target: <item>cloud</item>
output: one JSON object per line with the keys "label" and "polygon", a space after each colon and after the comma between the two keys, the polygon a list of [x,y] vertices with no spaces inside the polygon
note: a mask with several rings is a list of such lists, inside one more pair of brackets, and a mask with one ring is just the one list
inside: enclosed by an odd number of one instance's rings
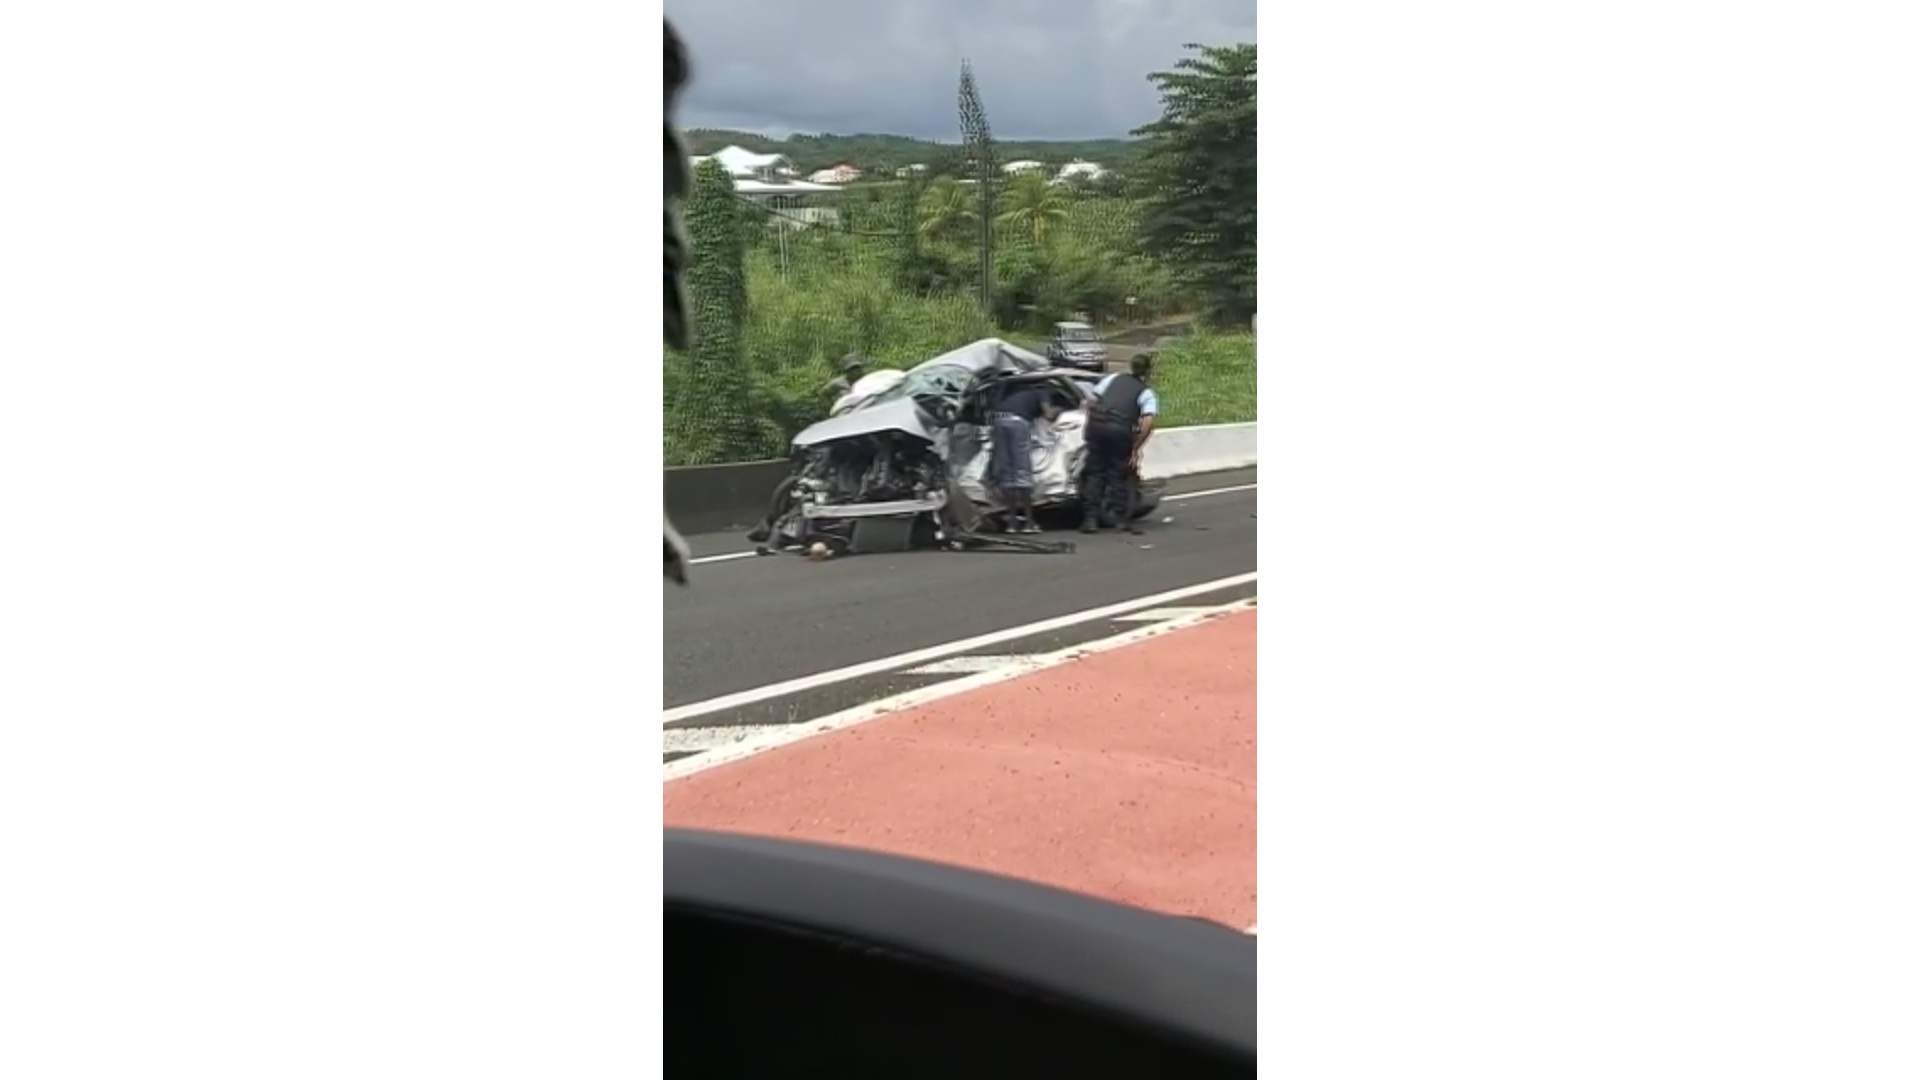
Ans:
{"label": "cloud", "polygon": [[1003,139],[1115,137],[1158,116],[1158,96],[1145,76],[1178,60],[1184,43],[1230,44],[1254,40],[1255,0],[843,0],[814,5],[785,0],[667,0],[666,11],[692,51],[694,74],[680,123],[688,127],[729,127],[784,135],[793,131],[898,134],[950,141],[959,139],[955,96],[961,58],[970,58],[995,135]]}

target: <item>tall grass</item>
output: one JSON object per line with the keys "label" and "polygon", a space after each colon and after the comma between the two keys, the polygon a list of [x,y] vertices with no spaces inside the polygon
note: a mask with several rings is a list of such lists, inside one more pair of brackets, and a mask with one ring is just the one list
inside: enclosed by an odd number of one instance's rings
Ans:
{"label": "tall grass", "polygon": [[[757,457],[783,457],[791,435],[826,416],[832,400],[824,388],[840,371],[842,357],[855,352],[868,358],[873,368],[908,367],[969,342],[996,335],[995,329],[970,295],[951,293],[917,296],[895,289],[889,268],[879,258],[851,258],[836,264],[805,249],[788,255],[784,272],[774,252],[760,247],[747,258],[747,319],[744,336],[751,408],[761,427]],[[668,465],[684,463],[693,440],[682,433],[700,426],[702,414],[696,409],[690,415],[667,418],[666,453]],[[687,377],[682,365],[668,363],[669,400],[677,400],[675,380]]]}
{"label": "tall grass", "polygon": [[911,295],[895,290],[888,269],[874,260],[843,265],[838,273],[815,275],[793,266],[782,276],[763,252],[749,262],[749,317],[746,346],[757,394],[756,409],[784,431],[777,449],[783,452],[785,437],[825,416],[831,403],[823,388],[839,372],[841,359],[851,352],[866,356],[874,368],[910,367],[938,354],[997,333],[972,297],[962,294]]}
{"label": "tall grass", "polygon": [[1192,333],[1159,350],[1155,360],[1154,381],[1163,405],[1159,425],[1167,427],[1257,421],[1257,386],[1254,335],[1247,333],[1216,333],[1196,326]]}

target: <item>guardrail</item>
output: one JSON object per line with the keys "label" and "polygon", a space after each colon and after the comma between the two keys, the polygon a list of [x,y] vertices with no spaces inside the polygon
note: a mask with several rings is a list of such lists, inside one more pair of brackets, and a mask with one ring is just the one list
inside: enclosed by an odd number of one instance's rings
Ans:
{"label": "guardrail", "polygon": [[[665,511],[683,533],[704,533],[747,528],[759,520],[776,485],[792,467],[786,459],[707,466],[672,467],[665,470]],[[1251,467],[1257,464],[1256,422],[1158,429],[1147,447],[1141,475],[1155,480]]]}

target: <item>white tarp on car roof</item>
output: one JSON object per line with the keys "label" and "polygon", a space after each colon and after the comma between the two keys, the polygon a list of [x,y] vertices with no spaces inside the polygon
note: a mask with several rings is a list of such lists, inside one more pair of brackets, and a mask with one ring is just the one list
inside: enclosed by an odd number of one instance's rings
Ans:
{"label": "white tarp on car roof", "polygon": [[838,415],[855,407],[868,398],[874,397],[894,388],[906,377],[906,371],[895,369],[885,369],[869,373],[853,383],[848,392],[837,400],[830,411],[830,415]]}

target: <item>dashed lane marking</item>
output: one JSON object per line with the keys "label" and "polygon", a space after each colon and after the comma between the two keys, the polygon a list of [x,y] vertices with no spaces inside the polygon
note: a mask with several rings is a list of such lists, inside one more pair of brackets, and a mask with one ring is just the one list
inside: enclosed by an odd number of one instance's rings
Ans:
{"label": "dashed lane marking", "polygon": [[751,725],[727,727],[683,727],[666,729],[663,734],[663,752],[670,757],[685,757],[737,744],[764,733],[769,729],[786,725]]}
{"label": "dashed lane marking", "polygon": [[1033,656],[1020,654],[1000,654],[996,655],[973,655],[952,657],[908,670],[904,674],[912,676],[953,675],[966,675],[977,674],[998,668],[1030,661]]}

